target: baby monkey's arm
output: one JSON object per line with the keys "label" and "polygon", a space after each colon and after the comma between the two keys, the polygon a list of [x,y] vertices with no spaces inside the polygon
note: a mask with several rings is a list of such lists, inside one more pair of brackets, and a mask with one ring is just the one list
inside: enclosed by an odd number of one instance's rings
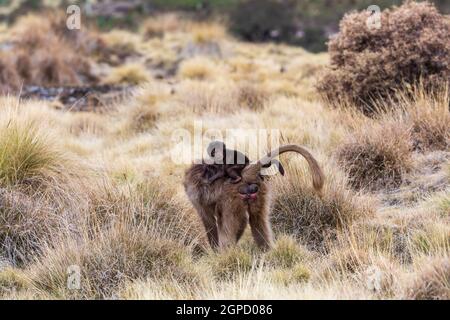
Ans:
{"label": "baby monkey's arm", "polygon": [[242,165],[235,165],[225,169],[225,170],[227,174],[231,179],[231,182],[234,183],[241,181],[242,177],[239,175],[238,170],[240,170],[241,171],[243,167]]}
{"label": "baby monkey's arm", "polygon": [[207,182],[210,184],[219,179],[225,176],[225,170],[221,170],[219,171],[212,176],[207,179]]}

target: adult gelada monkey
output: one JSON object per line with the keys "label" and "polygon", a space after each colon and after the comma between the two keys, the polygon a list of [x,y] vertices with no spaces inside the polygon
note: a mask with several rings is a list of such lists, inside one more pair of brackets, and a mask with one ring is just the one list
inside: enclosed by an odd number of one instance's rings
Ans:
{"label": "adult gelada monkey", "polygon": [[[245,167],[242,171],[242,178],[237,184],[225,179],[219,179],[211,184],[205,183],[203,178],[204,168],[201,164],[194,164],[186,171],[184,184],[187,195],[201,218],[210,244],[213,248],[224,247],[237,243],[249,222],[253,237],[259,247],[266,248],[272,244],[272,233],[269,220],[271,191],[268,184],[261,175],[261,170],[270,166],[275,161],[274,157],[287,152],[295,152],[301,154],[307,161],[312,174],[313,186],[318,192],[322,189],[324,182],[324,175],[315,158],[303,147],[296,145],[286,145],[274,150],[260,160]],[[280,165],[280,172],[285,173]]]}

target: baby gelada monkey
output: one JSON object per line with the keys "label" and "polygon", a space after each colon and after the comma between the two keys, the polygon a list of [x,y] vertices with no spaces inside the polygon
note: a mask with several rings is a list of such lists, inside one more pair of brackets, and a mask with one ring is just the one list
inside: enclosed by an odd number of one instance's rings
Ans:
{"label": "baby gelada monkey", "polygon": [[207,177],[207,182],[211,184],[215,181],[223,177],[227,177],[231,178],[231,183],[238,183],[241,179],[241,172],[250,162],[247,156],[241,152],[236,150],[227,149],[225,143],[218,141],[212,141],[207,148],[207,152],[210,157],[214,160],[214,164],[212,164],[208,169],[214,168],[213,172],[210,170],[208,170],[212,176]]}

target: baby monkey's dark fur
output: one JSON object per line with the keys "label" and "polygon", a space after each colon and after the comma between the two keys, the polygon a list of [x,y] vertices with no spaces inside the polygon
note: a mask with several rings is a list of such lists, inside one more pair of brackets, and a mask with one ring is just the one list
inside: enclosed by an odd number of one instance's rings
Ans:
{"label": "baby monkey's dark fur", "polygon": [[225,143],[218,141],[212,141],[207,148],[207,152],[210,158],[213,159],[214,163],[206,167],[205,174],[208,183],[212,183],[220,178],[227,177],[231,178],[231,183],[238,183],[241,179],[241,172],[250,162],[247,156],[238,150],[227,149]]}

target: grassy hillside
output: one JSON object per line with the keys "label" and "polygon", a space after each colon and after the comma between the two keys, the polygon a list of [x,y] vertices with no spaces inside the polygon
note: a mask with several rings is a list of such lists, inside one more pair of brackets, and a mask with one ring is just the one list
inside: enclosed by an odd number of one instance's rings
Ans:
{"label": "grassy hillside", "polygon": [[[311,54],[299,48],[282,45],[242,43],[232,38],[220,24],[188,22],[168,14],[148,20],[138,33],[115,30],[105,33],[84,29],[79,33],[60,32],[58,18],[25,17],[12,26],[0,29],[0,92],[4,92],[0,99],[0,297],[7,299],[39,298],[234,299],[384,299],[388,298],[429,299],[450,299],[450,121],[448,88],[444,86],[433,91],[412,87],[396,93],[395,99],[378,102],[381,111],[369,118],[352,105],[329,105],[319,97],[314,85],[330,63],[328,54]],[[281,157],[287,175],[270,177],[273,194],[272,222],[276,240],[274,247],[266,253],[256,249],[248,229],[238,246],[221,252],[212,252],[207,246],[201,224],[182,187],[182,179],[187,165],[173,162],[174,132],[182,128],[192,134],[200,121],[204,133],[211,129],[280,129],[283,143],[297,143],[305,146],[317,157],[324,169],[326,182],[322,197],[313,192],[305,161],[287,154]],[[102,94],[75,111],[78,101],[56,99],[17,99],[21,91],[32,85],[45,87],[80,86],[119,86],[124,93],[111,99]],[[68,287],[68,279],[75,267],[82,273],[79,290]],[[238,146],[244,151],[247,137],[237,136]],[[15,50],[7,50],[11,42]]]}

